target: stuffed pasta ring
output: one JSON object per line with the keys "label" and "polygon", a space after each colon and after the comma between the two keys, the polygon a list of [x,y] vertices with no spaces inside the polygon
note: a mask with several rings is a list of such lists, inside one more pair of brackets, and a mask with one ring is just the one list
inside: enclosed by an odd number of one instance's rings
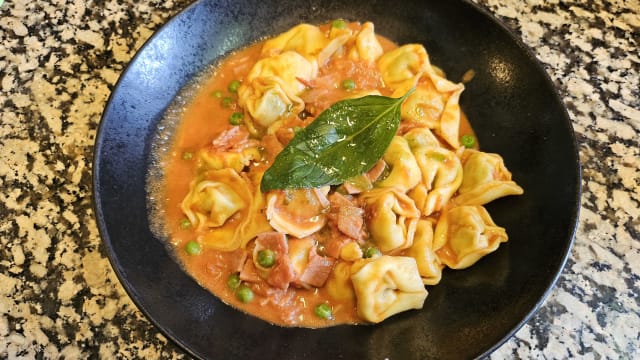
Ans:
{"label": "stuffed pasta ring", "polygon": [[421,309],[428,294],[422,282],[415,260],[410,257],[391,256],[385,255],[374,259],[360,260],[352,265],[351,277],[357,300],[357,309],[359,316],[368,321],[377,323],[397,313],[412,309]]}

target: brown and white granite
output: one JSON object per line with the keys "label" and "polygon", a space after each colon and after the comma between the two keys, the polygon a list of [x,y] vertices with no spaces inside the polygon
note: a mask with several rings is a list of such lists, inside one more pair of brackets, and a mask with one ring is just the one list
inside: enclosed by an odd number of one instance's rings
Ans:
{"label": "brown and white granite", "polygon": [[[171,16],[189,4],[190,0],[5,0],[0,9],[0,218],[0,358],[182,358],[187,356],[145,319],[122,289],[102,249],[91,206],[91,162],[94,138],[104,104],[121,71],[144,41]],[[570,113],[577,136],[583,169],[583,193],[580,220],[574,249],[559,282],[542,308],[517,334],[494,353],[491,358],[640,358],[640,0],[524,0],[475,0],[499,18],[529,45],[553,79]]]}

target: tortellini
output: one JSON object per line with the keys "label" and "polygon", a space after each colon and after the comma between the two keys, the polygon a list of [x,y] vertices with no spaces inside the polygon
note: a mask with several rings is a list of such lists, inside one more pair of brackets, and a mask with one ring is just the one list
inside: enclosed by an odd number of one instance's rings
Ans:
{"label": "tortellini", "polygon": [[469,149],[464,152],[462,156],[464,176],[460,187],[458,190],[459,195],[454,200],[455,204],[466,205],[483,205],[496,199],[504,196],[513,195],[519,195],[523,193],[523,189],[513,181],[511,179],[511,174],[505,166],[502,157],[497,154],[486,153]]}
{"label": "tortellini", "polygon": [[288,108],[293,105],[293,101],[287,95],[280,85],[276,83],[269,83],[265,84],[258,82],[251,88],[245,87],[241,87],[238,92],[241,103],[249,112],[256,122],[264,127],[268,127],[275,122],[286,113]]}
{"label": "tortellini", "polygon": [[[464,89],[464,85],[451,86],[452,90],[443,92],[435,87],[434,82],[428,80],[420,82],[417,86],[415,92],[409,96],[402,106],[402,118],[432,129],[453,148],[457,148],[460,146],[459,141],[460,111],[459,100],[461,94]],[[409,89],[401,90],[400,96]]]}
{"label": "tortellini", "polygon": [[352,49],[349,55],[350,58],[356,60],[363,60],[369,62],[376,61],[383,53],[383,49],[376,36],[374,30],[374,25],[370,22],[365,22],[362,26],[359,32],[355,37],[355,45]]}
{"label": "tortellini", "polygon": [[385,255],[377,258],[358,261],[352,265],[351,274],[351,279],[357,300],[357,309],[359,316],[370,322],[377,323],[397,313],[412,309],[421,309],[428,294],[422,282],[415,260],[411,257],[391,256]]}
{"label": "tortellini", "polygon": [[271,226],[278,231],[283,233],[292,235],[299,238],[303,238],[312,234],[321,229],[325,225],[327,220],[326,211],[329,205],[326,195],[329,189],[327,186],[322,189],[300,189],[269,192],[267,196],[267,204],[266,215]]}
{"label": "tortellini", "polygon": [[355,300],[355,294],[351,279],[351,268],[352,264],[348,262],[338,262],[333,268],[325,286],[330,297],[335,300],[340,301],[350,300],[348,301]]}
{"label": "tortellini", "polygon": [[496,225],[484,207],[467,205],[454,207],[443,212],[440,217],[436,226],[434,237],[434,248],[443,263],[451,269],[464,269],[474,264],[483,256],[496,250],[501,242],[506,242],[508,238],[505,229]]}
{"label": "tortellini", "polygon": [[206,246],[220,250],[230,251],[236,249],[244,244],[258,233],[270,229],[265,217],[258,212],[265,205],[261,195],[257,189],[255,195],[251,190],[255,187],[238,174],[235,170],[228,168],[227,169],[207,171],[201,179],[196,179],[191,183],[189,192],[182,202],[181,207],[183,212],[194,226],[200,230],[207,229],[207,233],[201,239]]}
{"label": "tortellini", "polygon": [[352,37],[351,32],[348,28],[340,29],[345,31],[336,32],[334,36],[333,31],[337,29],[332,28],[332,32],[330,35],[330,40],[324,48],[320,52],[317,57],[317,61],[320,67],[321,66],[325,65],[330,58],[335,54],[341,54],[344,52],[344,48],[346,44]]}
{"label": "tortellini", "polygon": [[429,82],[425,82],[416,88],[414,93],[409,96],[402,106],[402,117],[432,129],[438,128],[440,124],[440,118],[444,110],[446,102],[446,98]]}
{"label": "tortellini", "polygon": [[403,192],[410,190],[420,182],[420,170],[416,161],[406,140],[400,136],[395,136],[392,140],[389,146],[383,155],[383,159],[391,169],[389,175],[384,179],[377,183],[378,187],[393,187]]}
{"label": "tortellini", "polygon": [[[407,90],[416,85],[421,75],[425,73],[429,65],[427,53],[423,46],[418,44],[407,44],[387,52],[379,58],[378,65],[385,85],[393,89],[400,89]],[[404,93],[393,95],[404,95]]]}
{"label": "tortellini", "polygon": [[464,89],[464,86],[460,84],[457,88],[453,90],[448,97],[437,127],[435,127],[436,133],[442,137],[448,144],[454,148],[458,148],[460,145],[459,138],[460,116],[460,112],[459,99],[461,94]]}
{"label": "tortellini", "polygon": [[344,246],[340,250],[340,258],[346,261],[354,261],[362,258],[363,256],[362,248],[360,247],[358,243],[354,242],[350,242]]}
{"label": "tortellini", "polygon": [[244,167],[249,165],[253,161],[259,160],[261,156],[259,149],[256,147],[249,147],[236,151],[223,151],[205,148],[198,151],[198,158],[201,162],[203,167],[210,170],[219,170],[227,168],[231,168],[238,172],[240,172]]}
{"label": "tortellini", "polygon": [[403,118],[433,129],[450,145],[454,148],[459,148],[458,132],[460,121],[460,109],[458,104],[460,95],[464,89],[464,85],[451,82],[434,69],[429,60],[428,54],[422,45],[416,44],[407,44],[384,54],[378,61],[378,66],[381,71],[383,79],[386,85],[394,89],[393,97],[399,97],[408,92],[412,87],[416,87],[415,92],[408,97],[402,107],[402,114]]}
{"label": "tortellini", "polygon": [[430,130],[431,129],[423,127],[419,127],[410,130],[403,135],[412,151],[416,151],[414,150],[421,147],[441,147],[440,143],[438,140]]}
{"label": "tortellini", "polygon": [[309,81],[317,76],[318,68],[317,64],[294,51],[286,51],[276,55],[261,59],[255,64],[238,90],[238,99],[239,105],[247,110],[253,118],[263,127],[267,127],[284,115],[291,107],[295,107],[299,112],[304,106],[304,102],[298,97],[305,88],[304,81]]}
{"label": "tortellini", "polygon": [[208,172],[204,179],[198,180],[194,180],[191,184],[189,193],[182,202],[182,209],[192,224],[199,228],[210,227],[217,227],[221,226],[233,215],[239,211],[249,206],[251,194],[247,188],[237,185],[242,184],[243,180],[236,171],[229,169]]}
{"label": "tortellini", "polygon": [[434,232],[432,223],[428,220],[420,219],[417,224],[413,245],[405,252],[406,255],[415,259],[417,264],[420,275],[424,284],[427,285],[434,285],[440,282],[442,275],[442,270],[443,266],[439,258],[436,254],[433,248],[433,240]]}
{"label": "tortellini", "polygon": [[348,42],[354,42],[348,55],[350,59],[374,62],[382,55],[383,50],[374,32],[374,25],[369,22],[362,25],[358,33],[353,35],[349,29],[331,32],[329,38],[316,26],[308,24],[301,24],[274,38],[266,41],[261,50],[262,59],[255,64],[238,91],[239,105],[247,110],[253,119],[261,126],[267,128],[289,112],[297,113],[304,109],[304,103],[299,96],[312,79],[317,78],[319,67],[325,64],[335,53],[341,53]]}
{"label": "tortellini", "polygon": [[425,48],[419,44],[408,44],[386,53],[379,60],[378,64],[382,72],[384,81],[392,88],[397,89],[409,84],[412,86],[416,85],[418,80],[424,75],[430,79],[437,91],[444,93],[456,91],[464,88],[463,84],[457,84],[450,81],[438,70],[432,66]]}
{"label": "tortellini", "polygon": [[261,51],[263,56],[273,56],[281,53],[285,51],[294,51],[309,59],[313,59],[326,45],[328,41],[320,29],[316,26],[308,24],[300,24],[274,38],[265,41]]}
{"label": "tortellini", "polygon": [[365,192],[361,195],[361,199],[365,202],[367,215],[366,221],[371,237],[375,243],[383,253],[391,253],[400,251],[409,247],[413,244],[413,239],[417,222],[420,216],[420,212],[416,207],[413,201],[404,193],[394,188],[380,188]]}
{"label": "tortellini", "polygon": [[413,199],[423,215],[427,216],[443,208],[456,191],[462,182],[463,178],[463,170],[459,159],[454,152],[440,147],[432,147],[425,146],[414,149],[415,158],[421,171],[422,177],[422,181],[408,195]]}

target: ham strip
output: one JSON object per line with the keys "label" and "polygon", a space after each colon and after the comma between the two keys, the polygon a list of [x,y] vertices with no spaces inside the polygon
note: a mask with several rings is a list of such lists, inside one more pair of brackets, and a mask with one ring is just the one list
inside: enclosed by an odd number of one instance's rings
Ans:
{"label": "ham strip", "polygon": [[266,160],[270,163],[274,161],[276,156],[283,150],[284,146],[281,144],[276,136],[272,134],[266,134],[262,139],[261,143],[265,153]]}
{"label": "ham strip", "polygon": [[347,194],[352,195],[358,194],[364,191],[363,190],[363,189],[354,185],[349,182],[346,182],[342,184],[342,187]]}
{"label": "ham strip", "polygon": [[335,192],[328,197],[331,204],[331,212],[329,218],[337,227],[340,232],[354,239],[361,239],[363,236],[364,214],[364,210],[356,205],[357,204],[348,197],[336,192]]}
{"label": "ham strip", "polygon": [[382,175],[384,171],[386,166],[386,162],[381,159],[364,175],[373,183],[378,180],[378,178]]}
{"label": "ham strip", "polygon": [[219,134],[212,142],[212,148],[216,150],[223,151],[228,151],[234,149],[240,148],[244,148],[246,144],[249,140],[249,133],[247,129],[243,127],[237,126],[233,126]]}
{"label": "ham strip", "polygon": [[329,190],[326,188],[313,188],[313,190],[316,195],[318,201],[323,208],[327,208],[330,207],[331,203],[329,199],[327,198],[326,194]]}
{"label": "ham strip", "polygon": [[340,192],[334,192],[328,196],[331,205],[332,211],[342,206],[350,206],[354,205],[354,203],[351,196],[348,197],[339,193]]}
{"label": "ham strip", "polygon": [[256,238],[255,243],[254,254],[261,250],[266,249],[272,250],[276,255],[278,260],[281,257],[285,257],[284,255],[288,254],[288,245],[285,234],[273,231],[271,232],[266,232],[258,234]]}
{"label": "ham strip", "polygon": [[253,261],[246,261],[239,275],[240,280],[252,283],[257,283],[263,281],[259,275],[258,274],[256,267],[254,265]]}
{"label": "ham strip", "polygon": [[276,264],[270,268],[263,268],[252,262],[258,269],[258,273],[264,278],[269,285],[282,289],[287,289],[290,283],[295,279],[296,275],[292,264],[288,256],[288,245],[285,234],[277,232],[266,232],[257,235],[255,242],[254,255],[254,259],[257,259],[257,254],[260,250],[267,249],[273,251],[276,257]]}
{"label": "ham strip", "polygon": [[287,289],[290,283],[295,279],[296,275],[293,267],[291,263],[288,259],[285,261],[279,261],[273,268],[270,272],[266,280],[269,285],[276,287],[283,289]]}
{"label": "ham strip", "polygon": [[337,231],[333,231],[336,233],[331,238],[325,245],[325,252],[328,256],[336,259],[340,257],[342,247],[351,242],[355,241],[355,240],[344,235]]}
{"label": "ham strip", "polygon": [[315,287],[323,287],[329,275],[336,260],[335,259],[318,255],[314,246],[309,253],[309,261],[307,266],[302,274],[299,278],[300,281]]}
{"label": "ham strip", "polygon": [[357,239],[361,238],[362,234],[362,229],[364,222],[364,210],[358,207],[354,206],[343,206],[339,208],[337,220],[337,225],[339,230],[346,235],[352,238]]}
{"label": "ham strip", "polygon": [[238,249],[229,254],[230,261],[228,268],[235,272],[241,272],[244,268],[246,260],[248,255],[247,251],[239,247]]}

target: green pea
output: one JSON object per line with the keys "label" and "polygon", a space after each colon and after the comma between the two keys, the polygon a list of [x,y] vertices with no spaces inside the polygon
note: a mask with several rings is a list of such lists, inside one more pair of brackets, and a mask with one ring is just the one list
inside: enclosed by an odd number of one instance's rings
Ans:
{"label": "green pea", "polygon": [[342,29],[346,28],[347,24],[345,20],[341,19],[337,19],[333,21],[331,25],[332,27],[338,29]]}
{"label": "green pea", "polygon": [[269,249],[265,249],[263,250],[258,251],[257,258],[258,264],[263,267],[267,268],[271,267],[275,264],[276,256],[274,252]]}
{"label": "green pea", "polygon": [[467,148],[471,148],[475,145],[476,141],[474,136],[472,135],[466,134],[468,135],[463,135],[460,140],[463,146],[464,146]]}
{"label": "green pea", "polygon": [[201,254],[202,250],[202,248],[200,244],[196,241],[189,241],[185,246],[184,248],[188,255],[197,255]]}
{"label": "green pea", "polygon": [[228,91],[232,93],[238,92],[237,91],[241,84],[240,81],[236,80],[232,80],[229,84],[228,87]]}
{"label": "green pea", "polygon": [[230,124],[235,125],[241,125],[244,117],[242,112],[235,112],[230,116],[229,120]]}
{"label": "green pea", "polygon": [[252,301],[254,297],[254,295],[251,289],[243,285],[241,285],[236,291],[236,295],[237,299],[244,303],[248,303]]}
{"label": "green pea", "polygon": [[333,318],[332,311],[331,307],[327,304],[325,303],[321,303],[315,307],[314,312],[317,316],[323,319],[331,319]]}
{"label": "green pea", "polygon": [[179,225],[180,229],[185,230],[190,229],[192,225],[189,219],[188,218],[184,218],[180,220]]}
{"label": "green pea", "polygon": [[183,160],[191,160],[193,157],[193,153],[188,151],[184,151],[186,152],[183,152],[182,157]]}
{"label": "green pea", "polygon": [[353,90],[356,86],[355,81],[352,79],[346,79],[342,81],[341,85],[343,89],[348,90]]}
{"label": "green pea", "polygon": [[218,90],[211,92],[212,96],[213,96],[217,98],[222,98],[223,94],[222,91]]}
{"label": "green pea", "polygon": [[233,273],[228,276],[227,281],[227,286],[230,290],[234,291],[240,286],[241,282],[240,278],[238,273]]}
{"label": "green pea", "polygon": [[382,255],[379,249],[375,247],[368,247],[364,250],[363,254],[364,258],[370,258]]}
{"label": "green pea", "polygon": [[233,98],[229,97],[224,97],[221,102],[223,107],[225,108],[229,108],[233,102],[234,101]]}

